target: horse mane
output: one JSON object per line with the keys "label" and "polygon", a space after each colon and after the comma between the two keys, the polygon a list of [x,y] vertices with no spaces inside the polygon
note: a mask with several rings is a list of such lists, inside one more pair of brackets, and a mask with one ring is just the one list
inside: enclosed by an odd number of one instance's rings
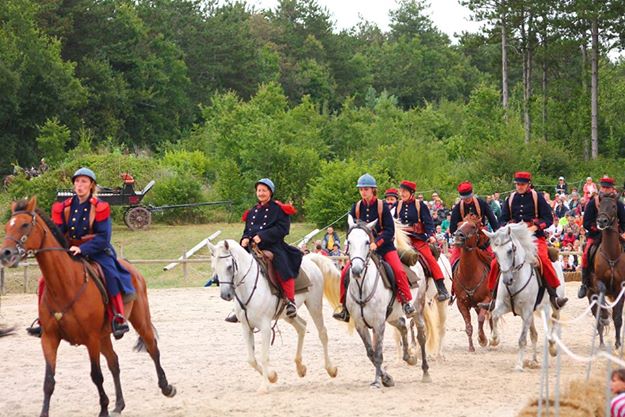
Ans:
{"label": "horse mane", "polygon": [[[35,211],[41,218],[48,227],[55,238],[58,242],[63,248],[67,249],[69,248],[68,243],[65,237],[57,226],[43,211],[36,207]],[[16,202],[15,206],[14,211],[26,211],[28,202],[27,198]]]}
{"label": "horse mane", "polygon": [[501,246],[507,243],[511,238],[514,243],[522,247],[527,255],[529,261],[532,263],[536,262],[537,258],[537,249],[535,243],[536,239],[525,223],[511,223],[496,231],[494,235],[491,238],[491,246]]}

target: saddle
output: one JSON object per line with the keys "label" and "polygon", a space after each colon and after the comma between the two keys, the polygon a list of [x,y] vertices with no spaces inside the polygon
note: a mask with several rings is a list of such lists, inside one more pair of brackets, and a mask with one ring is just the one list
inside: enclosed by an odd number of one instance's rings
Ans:
{"label": "saddle", "polygon": [[372,253],[371,258],[374,262],[380,274],[383,283],[385,288],[390,289],[393,293],[393,299],[397,292],[397,285],[394,273],[390,265],[376,253]]}
{"label": "saddle", "polygon": [[[259,263],[269,283],[272,294],[282,298],[284,297],[281,285],[279,284],[280,279],[273,264],[274,254],[267,250],[260,250],[255,248],[251,253]],[[311,281],[302,268],[300,268],[298,275],[295,280],[295,294],[298,294],[308,292],[309,288],[311,285]]]}
{"label": "saddle", "polygon": [[108,293],[106,289],[106,279],[102,268],[97,262],[93,261],[88,261],[87,259],[81,258],[85,269],[85,273],[89,275],[93,280],[101,294],[104,304],[107,305],[109,301]]}

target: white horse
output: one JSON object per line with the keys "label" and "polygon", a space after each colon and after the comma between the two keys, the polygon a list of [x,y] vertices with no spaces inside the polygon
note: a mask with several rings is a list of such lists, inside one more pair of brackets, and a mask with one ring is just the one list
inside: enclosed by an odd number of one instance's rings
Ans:
{"label": "white horse", "polygon": [[[492,313],[492,332],[490,345],[495,346],[499,345],[498,319],[506,313],[511,312],[522,317],[523,325],[518,343],[519,347],[518,359],[515,368],[521,372],[524,368],[524,356],[527,343],[527,334],[529,329],[533,350],[532,366],[537,364],[537,333],[534,322],[534,312],[544,307],[547,316],[552,309],[548,293],[544,293],[541,302],[535,307],[540,286],[538,277],[535,268],[538,262],[537,251],[533,234],[524,223],[508,224],[493,233],[485,231],[490,240],[492,248],[500,265],[501,274],[498,286],[495,307]],[[564,281],[562,269],[560,263],[553,263],[559,279],[562,284],[556,289],[559,296],[564,297]],[[556,356],[556,349],[554,341],[549,341],[549,351],[552,356]],[[552,319],[559,319],[559,310],[553,308]],[[548,332],[552,333],[557,325],[557,321]]]}
{"label": "white horse", "polygon": [[[236,299],[235,313],[242,325],[244,337],[248,351],[248,363],[263,376],[258,392],[268,393],[268,383],[276,383],[278,374],[269,368],[269,348],[271,341],[272,328],[271,321],[280,318],[285,320],[295,328],[298,338],[295,362],[298,375],[302,378],[306,373],[306,367],[302,362],[302,352],[304,337],[306,330],[306,322],[299,314],[291,319],[280,309],[282,302],[280,298],[272,294],[269,283],[256,259],[234,240],[223,240],[214,245],[209,242],[208,245],[212,252],[212,267],[219,279],[221,298],[227,301]],[[307,293],[296,294],[295,301],[298,307],[305,304],[317,328],[319,337],[323,346],[326,372],[333,378],[337,375],[337,369],[332,363],[328,354],[328,334],[323,320],[322,303],[325,279],[336,280],[339,273],[329,258],[316,254],[309,254],[303,257],[301,267],[312,282]],[[261,335],[262,349],[259,364],[254,351],[254,329],[258,329]]]}
{"label": "white horse", "polygon": [[[391,290],[387,289],[381,281],[380,273],[375,263],[371,258],[370,244],[373,240],[372,229],[378,220],[368,224],[360,221],[355,222],[350,215],[348,219],[349,231],[346,237],[351,267],[350,272],[350,283],[346,297],[346,305],[356,326],[357,331],[364,343],[367,355],[375,367],[375,379],[370,385],[374,388],[381,388],[381,384],[387,387],[394,386],[393,378],[382,368],[383,356],[383,344],[386,321],[398,329],[401,335],[403,350],[403,360],[410,364],[415,364],[417,359],[409,353],[408,346],[407,329],[401,305],[393,295]],[[425,296],[425,289],[418,291],[414,289],[413,294],[418,333],[417,337],[421,350],[422,360],[423,382],[430,382],[431,378],[429,374],[425,346],[426,336],[424,316]]]}

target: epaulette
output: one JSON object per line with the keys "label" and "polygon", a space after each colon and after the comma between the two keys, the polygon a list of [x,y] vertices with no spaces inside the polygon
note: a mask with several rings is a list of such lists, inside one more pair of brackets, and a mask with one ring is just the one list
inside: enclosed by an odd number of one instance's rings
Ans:
{"label": "epaulette", "polygon": [[279,206],[285,214],[289,215],[289,216],[294,214],[298,212],[297,211],[295,207],[289,204],[286,204],[281,202],[277,200],[274,200]]}
{"label": "epaulette", "polygon": [[243,214],[241,219],[242,219],[243,222],[246,222],[249,212],[249,210],[246,210]]}
{"label": "epaulette", "polygon": [[62,217],[65,206],[65,202],[54,202],[51,209],[52,218],[53,222],[58,225],[63,223],[63,219]]}
{"label": "epaulette", "polygon": [[110,207],[109,203],[97,199],[94,196],[91,200],[91,204],[95,207],[95,221],[99,221],[98,222],[106,220],[110,215]]}

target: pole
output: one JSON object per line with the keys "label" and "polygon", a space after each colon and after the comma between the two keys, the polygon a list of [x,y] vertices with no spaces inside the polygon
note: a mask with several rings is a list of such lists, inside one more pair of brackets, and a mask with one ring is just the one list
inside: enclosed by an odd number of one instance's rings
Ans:
{"label": "pole", "polygon": [[[178,261],[185,259],[185,260],[190,257],[196,252],[206,245],[208,241],[214,239],[221,234],[221,231],[217,231],[205,239],[204,239],[180,257],[179,256]],[[167,271],[173,269],[180,262],[174,262],[165,266],[162,270]]]}

